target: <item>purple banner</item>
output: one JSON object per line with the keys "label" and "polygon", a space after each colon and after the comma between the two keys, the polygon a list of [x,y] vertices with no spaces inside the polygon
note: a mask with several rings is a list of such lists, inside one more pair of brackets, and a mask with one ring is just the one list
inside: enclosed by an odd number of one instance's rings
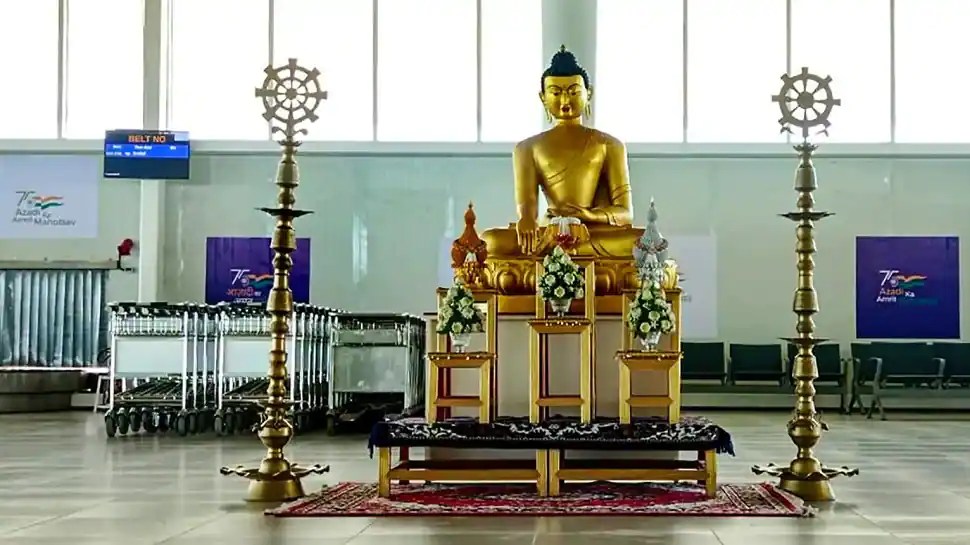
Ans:
{"label": "purple banner", "polygon": [[[208,237],[206,243],[205,295],[207,305],[225,302],[251,303],[265,303],[273,283],[273,253],[270,247],[271,239],[267,237]],[[310,238],[297,238],[297,250],[292,255],[293,267],[290,273],[290,283],[294,302],[308,303],[310,287]]]}
{"label": "purple banner", "polygon": [[931,236],[893,236],[885,237],[868,236],[856,238],[856,337],[862,339],[960,339],[959,246],[957,237]]}

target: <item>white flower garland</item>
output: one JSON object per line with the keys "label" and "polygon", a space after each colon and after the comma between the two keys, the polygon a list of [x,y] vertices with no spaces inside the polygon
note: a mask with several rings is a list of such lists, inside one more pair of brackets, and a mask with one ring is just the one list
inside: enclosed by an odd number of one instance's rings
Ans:
{"label": "white flower garland", "polygon": [[438,313],[437,334],[462,334],[483,331],[484,313],[474,305],[474,297],[471,291],[460,282],[456,282],[448,291]]}
{"label": "white flower garland", "polygon": [[676,320],[671,304],[667,301],[665,293],[659,282],[650,282],[638,291],[635,298],[629,305],[629,312],[627,324],[630,331],[638,338],[645,338],[648,334],[658,332],[662,334],[668,334],[674,331]]}
{"label": "white flower garland", "polygon": [[585,278],[583,270],[578,266],[560,246],[556,246],[551,255],[547,255],[543,261],[544,274],[538,280],[537,290],[540,296],[545,300],[583,299],[585,295]]}

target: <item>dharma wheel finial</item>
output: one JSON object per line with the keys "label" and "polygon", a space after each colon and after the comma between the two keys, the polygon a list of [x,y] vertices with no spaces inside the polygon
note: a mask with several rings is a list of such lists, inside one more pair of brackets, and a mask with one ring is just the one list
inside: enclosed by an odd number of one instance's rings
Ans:
{"label": "dharma wheel finial", "polygon": [[792,127],[800,129],[803,141],[808,142],[810,129],[819,126],[823,127],[817,134],[827,134],[830,123],[828,119],[834,107],[841,105],[841,99],[835,99],[830,85],[832,81],[831,76],[821,77],[809,72],[808,67],[803,67],[800,73],[793,76],[784,73],[781,77],[783,84],[778,94],[772,96],[772,101],[778,103],[782,117],[777,121],[782,127],[781,132],[793,132]]}
{"label": "dharma wheel finial", "polygon": [[272,124],[272,133],[283,133],[284,140],[291,141],[299,134],[306,135],[308,130],[298,126],[305,122],[314,122],[319,118],[315,113],[322,100],[327,99],[328,91],[322,90],[319,80],[320,72],[317,68],[308,69],[298,64],[297,59],[289,58],[287,64],[276,67],[269,65],[263,70],[266,76],[261,87],[255,89],[255,96],[262,99],[264,110],[263,117]]}

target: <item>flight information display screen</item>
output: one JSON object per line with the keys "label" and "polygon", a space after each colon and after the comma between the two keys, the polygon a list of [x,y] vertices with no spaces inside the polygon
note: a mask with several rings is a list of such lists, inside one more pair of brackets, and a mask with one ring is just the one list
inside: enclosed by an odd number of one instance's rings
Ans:
{"label": "flight information display screen", "polygon": [[104,176],[108,178],[129,179],[184,180],[190,177],[190,140],[187,132],[136,130],[112,130],[106,132],[104,144]]}

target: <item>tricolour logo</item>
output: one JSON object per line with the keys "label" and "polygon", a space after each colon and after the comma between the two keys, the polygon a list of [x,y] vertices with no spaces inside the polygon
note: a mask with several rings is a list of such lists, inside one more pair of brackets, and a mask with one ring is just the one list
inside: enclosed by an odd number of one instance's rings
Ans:
{"label": "tricolour logo", "polygon": [[253,273],[250,269],[236,268],[231,268],[232,279],[226,293],[230,300],[236,302],[252,302],[255,298],[260,298],[272,287],[273,281],[273,275],[268,273]]}
{"label": "tricolour logo", "polygon": [[935,299],[924,296],[921,292],[929,279],[928,275],[916,273],[904,273],[897,269],[885,269],[877,272],[881,277],[880,287],[876,299],[876,303],[889,304],[898,304],[902,305],[913,304],[927,305],[936,303]]}
{"label": "tricolour logo", "polygon": [[14,223],[30,223],[47,226],[74,226],[77,220],[65,217],[61,214],[55,215],[55,210],[66,205],[64,197],[55,195],[46,195],[33,190],[20,190],[16,192],[18,197],[12,221]]}

